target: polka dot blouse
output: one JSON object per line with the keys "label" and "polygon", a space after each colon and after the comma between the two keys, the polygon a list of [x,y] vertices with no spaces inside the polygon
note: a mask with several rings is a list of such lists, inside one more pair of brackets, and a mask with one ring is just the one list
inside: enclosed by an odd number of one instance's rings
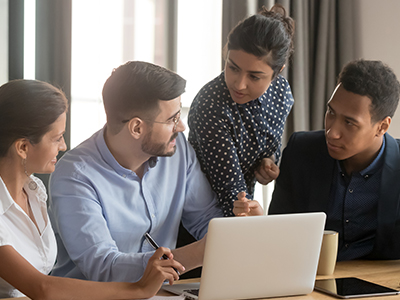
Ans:
{"label": "polka dot blouse", "polygon": [[225,216],[232,216],[233,203],[237,198],[237,194],[242,191],[246,192],[247,198],[252,199],[256,180],[254,172],[259,165],[262,159],[274,155],[278,161],[280,154],[281,140],[285,122],[294,102],[290,87],[286,79],[279,75],[271,84],[265,93],[258,98],[245,104],[238,104],[232,100],[224,79],[224,71],[219,76],[204,86],[199,92],[192,103],[189,113],[188,122],[190,130],[188,139],[195,150],[203,171],[207,176],[213,189],[217,193],[219,203],[223,210]]}

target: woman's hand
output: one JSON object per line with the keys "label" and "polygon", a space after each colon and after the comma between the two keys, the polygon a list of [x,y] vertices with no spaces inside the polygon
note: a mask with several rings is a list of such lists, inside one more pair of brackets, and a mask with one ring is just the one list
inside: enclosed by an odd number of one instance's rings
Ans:
{"label": "woman's hand", "polygon": [[265,158],[261,161],[261,165],[259,166],[255,172],[255,176],[258,182],[264,185],[265,185],[274,180],[278,177],[280,172],[279,167],[275,164],[274,160],[274,156],[270,156],[272,157]]}
{"label": "woman's hand", "polygon": [[234,205],[233,212],[236,216],[257,216],[265,214],[261,206],[258,201],[254,200],[250,200],[246,198],[246,193],[241,191],[238,195],[238,200],[234,201]]}

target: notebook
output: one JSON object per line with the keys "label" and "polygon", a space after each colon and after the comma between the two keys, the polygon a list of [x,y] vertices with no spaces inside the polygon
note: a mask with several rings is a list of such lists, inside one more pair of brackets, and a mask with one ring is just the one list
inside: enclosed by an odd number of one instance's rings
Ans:
{"label": "notebook", "polygon": [[[230,299],[244,299],[274,297],[307,294],[313,291],[326,217],[325,213],[306,213],[302,214],[271,215],[267,216],[218,218],[212,219],[209,224],[200,283],[165,285],[162,288],[175,294],[184,294],[191,299],[207,300]],[[187,291],[198,288],[198,294]]]}

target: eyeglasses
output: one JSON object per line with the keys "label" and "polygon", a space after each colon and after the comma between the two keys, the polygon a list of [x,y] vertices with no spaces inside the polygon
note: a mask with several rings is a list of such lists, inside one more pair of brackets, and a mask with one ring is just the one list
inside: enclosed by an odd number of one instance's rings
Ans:
{"label": "eyeglasses", "polygon": [[[145,119],[141,119],[143,118],[137,117],[144,121],[155,123],[164,124],[174,124],[173,131],[174,132],[175,132],[178,124],[180,120],[181,114],[181,108],[175,115],[166,121],[164,122],[151,120]],[[130,121],[132,119],[136,117],[132,117],[131,119],[123,120],[122,123],[126,123]]]}
{"label": "eyeglasses", "polygon": [[180,120],[181,114],[181,110],[179,110],[174,116],[167,121],[166,122],[152,121],[151,122],[155,123],[166,124],[170,124],[174,123],[173,132],[175,132],[178,124]]}

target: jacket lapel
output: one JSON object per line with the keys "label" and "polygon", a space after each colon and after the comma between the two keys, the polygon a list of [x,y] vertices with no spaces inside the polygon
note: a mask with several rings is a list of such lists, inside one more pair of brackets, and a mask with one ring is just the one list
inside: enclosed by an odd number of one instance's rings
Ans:
{"label": "jacket lapel", "polygon": [[332,178],[335,165],[335,160],[330,157],[326,144],[325,136],[324,134],[322,139],[321,137],[321,142],[318,146],[320,150],[315,158],[315,164],[313,170],[315,170],[310,176],[313,178],[309,181],[313,183],[312,184],[310,194],[310,211],[320,211],[327,212],[330,192],[332,182]]}
{"label": "jacket lapel", "polygon": [[[378,226],[375,246],[378,248],[381,246],[387,245],[389,240],[393,239],[394,237],[396,221],[400,217],[398,216],[400,201],[400,156],[399,145],[395,139],[388,134],[385,134],[386,147],[384,153],[384,163],[381,182],[380,193],[380,197],[378,205]],[[382,248],[379,252],[384,251]]]}

